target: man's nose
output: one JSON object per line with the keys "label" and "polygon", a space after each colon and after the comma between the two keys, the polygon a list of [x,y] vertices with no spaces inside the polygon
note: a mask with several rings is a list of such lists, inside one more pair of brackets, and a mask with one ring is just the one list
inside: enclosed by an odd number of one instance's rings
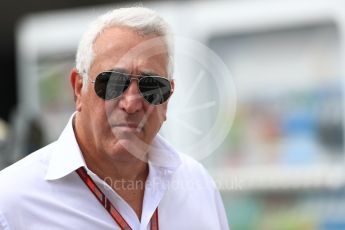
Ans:
{"label": "man's nose", "polygon": [[139,111],[143,108],[143,99],[140,93],[138,86],[138,82],[136,79],[132,79],[132,80],[129,86],[125,92],[123,93],[119,106],[128,113],[135,113]]}

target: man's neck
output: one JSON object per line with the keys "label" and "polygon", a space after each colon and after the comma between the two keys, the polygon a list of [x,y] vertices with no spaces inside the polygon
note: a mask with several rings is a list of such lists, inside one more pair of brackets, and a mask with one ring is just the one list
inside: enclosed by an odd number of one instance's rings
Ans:
{"label": "man's neck", "polygon": [[77,131],[78,122],[76,122],[76,116],[74,116],[72,123],[74,132],[79,146],[83,155],[85,161],[88,168],[94,172],[99,177],[104,180],[107,178],[113,180],[126,180],[130,181],[143,180],[145,181],[148,174],[148,165],[147,160],[143,161],[130,154],[129,152],[125,153],[119,153],[118,155],[126,156],[122,158],[113,158],[104,153],[99,153],[94,149],[85,144],[85,136]]}
{"label": "man's neck", "polygon": [[102,179],[106,181],[107,183],[112,182],[106,180],[118,181],[122,180],[127,181],[137,181],[139,180],[146,181],[149,169],[148,168],[148,163],[144,162],[140,160],[127,161],[113,160],[105,159],[101,159],[96,156],[91,155],[86,153],[83,153],[84,158],[87,166],[91,170]]}
{"label": "man's neck", "polygon": [[[124,148],[114,149],[114,153],[110,154],[103,152],[99,152],[87,139],[83,132],[78,133],[77,129],[78,123],[74,118],[73,123],[74,132],[79,146],[83,155],[87,167],[95,173],[99,177],[112,187],[115,192],[120,196],[133,208],[139,219],[141,218],[142,208],[145,188],[145,184],[149,171],[147,160],[145,161],[137,158],[130,153],[124,151]],[[78,128],[82,130],[82,127]],[[144,153],[142,156],[146,156]]]}
{"label": "man's neck", "polygon": [[147,162],[140,162],[140,160],[137,162],[123,162],[119,161],[111,162],[100,162],[96,160],[91,156],[84,154],[84,158],[89,169],[91,170],[103,180],[120,196],[129,204],[137,215],[138,218],[141,219],[143,201],[144,197],[145,185],[149,170]]}

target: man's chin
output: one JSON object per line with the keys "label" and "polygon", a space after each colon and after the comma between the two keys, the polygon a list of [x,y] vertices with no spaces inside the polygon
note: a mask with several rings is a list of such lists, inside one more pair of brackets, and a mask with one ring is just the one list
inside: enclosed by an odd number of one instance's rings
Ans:
{"label": "man's chin", "polygon": [[124,139],[118,139],[114,146],[112,156],[122,158],[126,158],[130,159],[134,157],[134,158],[139,159],[143,161],[147,161],[147,157],[148,147],[144,142],[137,138],[136,137],[134,141],[131,137],[131,139],[122,138]]}

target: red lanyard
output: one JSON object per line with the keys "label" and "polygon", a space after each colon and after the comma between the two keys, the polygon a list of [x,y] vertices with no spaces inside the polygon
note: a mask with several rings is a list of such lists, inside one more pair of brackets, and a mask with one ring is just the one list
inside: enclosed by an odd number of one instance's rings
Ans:
{"label": "red lanyard", "polygon": [[[112,217],[120,227],[123,230],[133,230],[113,205],[105,195],[99,188],[92,179],[87,173],[84,167],[81,167],[76,170],[77,173],[86,185],[95,196],[97,199]],[[159,230],[158,219],[158,209],[157,207],[152,217],[150,222],[151,226],[151,230]]]}

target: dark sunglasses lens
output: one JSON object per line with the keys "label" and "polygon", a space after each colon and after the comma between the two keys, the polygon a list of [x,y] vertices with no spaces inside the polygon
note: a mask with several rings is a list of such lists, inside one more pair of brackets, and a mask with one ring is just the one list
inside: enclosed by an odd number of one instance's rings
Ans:
{"label": "dark sunglasses lens", "polygon": [[168,79],[159,77],[145,77],[139,80],[139,88],[145,100],[151,104],[152,104],[156,105],[161,104],[168,100],[171,94],[171,85]]}
{"label": "dark sunglasses lens", "polygon": [[128,76],[124,74],[120,73],[112,72],[104,72],[100,74],[96,77],[95,84],[95,91],[98,96],[105,100],[115,99],[116,98],[122,95],[122,94],[128,87],[130,83],[130,80]]}

